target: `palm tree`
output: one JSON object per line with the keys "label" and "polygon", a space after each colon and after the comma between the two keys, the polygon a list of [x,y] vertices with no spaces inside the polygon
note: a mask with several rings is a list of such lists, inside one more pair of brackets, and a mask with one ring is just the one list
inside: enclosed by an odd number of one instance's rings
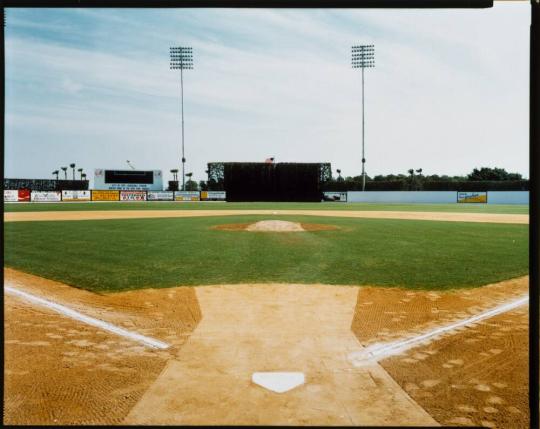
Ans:
{"label": "palm tree", "polygon": [[341,169],[337,169],[336,171],[338,174],[338,180],[341,180],[342,179],[341,174]]}
{"label": "palm tree", "polygon": [[184,191],[188,190],[186,189],[188,185],[191,180],[191,178],[193,174],[191,171],[190,173],[186,173],[185,176],[186,177],[188,177],[188,181],[187,181],[183,190]]}
{"label": "palm tree", "polygon": [[177,174],[179,170],[177,169],[171,169],[170,171],[173,175],[173,181],[177,181]]}
{"label": "palm tree", "polygon": [[82,181],[83,168],[80,168],[76,170],[80,173],[80,175]]}
{"label": "palm tree", "polygon": [[70,169],[71,167],[73,171],[73,180],[75,180],[75,168],[76,164],[75,163],[71,163],[70,165]]}
{"label": "palm tree", "polygon": [[85,180],[87,176],[86,173],[81,173],[81,180]]}
{"label": "palm tree", "polygon": [[56,176],[55,180],[58,180],[59,170],[56,170],[52,172],[53,173],[51,174]]}
{"label": "palm tree", "polygon": [[184,191],[186,190],[190,190],[191,186],[190,181],[191,183],[191,178],[193,174],[191,171],[190,173],[186,173],[185,176],[186,177],[188,178],[186,183]]}
{"label": "palm tree", "polygon": [[67,180],[67,167],[61,167],[61,170],[64,171],[65,176],[65,180]]}

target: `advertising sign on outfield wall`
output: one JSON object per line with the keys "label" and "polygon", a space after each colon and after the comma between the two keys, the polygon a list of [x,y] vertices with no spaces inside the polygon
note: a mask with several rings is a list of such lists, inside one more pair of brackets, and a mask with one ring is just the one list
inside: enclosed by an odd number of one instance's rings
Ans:
{"label": "advertising sign on outfield wall", "polygon": [[92,190],[91,193],[91,200],[94,201],[118,201],[119,199],[119,191],[117,190]]}
{"label": "advertising sign on outfield wall", "polygon": [[62,201],[90,201],[91,197],[91,192],[87,190],[75,191],[68,190],[64,190],[63,192],[62,190]]}
{"label": "advertising sign on outfield wall", "polygon": [[200,201],[200,195],[198,191],[175,191],[174,194],[175,201]]}
{"label": "advertising sign on outfield wall", "polygon": [[458,192],[457,195],[457,203],[487,203],[487,192]]}
{"label": "advertising sign on outfield wall", "polygon": [[28,189],[19,189],[18,192],[18,201],[21,202],[29,202],[30,200],[30,195],[31,191]]}
{"label": "advertising sign on outfield wall", "polygon": [[326,201],[347,202],[347,192],[324,192],[324,201]]}
{"label": "advertising sign on outfield wall", "polygon": [[18,191],[16,190],[4,190],[4,202],[17,202],[18,200]]}
{"label": "advertising sign on outfield wall", "polygon": [[57,202],[61,201],[61,192],[59,191],[32,191],[31,194],[31,201],[34,202]]}
{"label": "advertising sign on outfield wall", "polygon": [[146,201],[146,192],[144,191],[120,191],[120,200],[123,201]]}
{"label": "advertising sign on outfield wall", "polygon": [[222,201],[226,200],[226,192],[224,191],[201,191],[200,196],[201,200],[214,201]]}
{"label": "advertising sign on outfield wall", "polygon": [[147,199],[150,201],[173,201],[174,199],[174,192],[172,191],[148,191],[147,195]]}

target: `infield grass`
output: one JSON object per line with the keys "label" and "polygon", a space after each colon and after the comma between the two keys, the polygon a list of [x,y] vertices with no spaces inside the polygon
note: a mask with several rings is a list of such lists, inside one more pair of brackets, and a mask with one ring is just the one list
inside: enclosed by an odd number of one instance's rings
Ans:
{"label": "infield grass", "polygon": [[405,288],[438,290],[478,286],[528,274],[528,225],[398,220],[333,218],[306,216],[272,217],[290,221],[336,225],[339,230],[292,233],[278,233],[213,230],[214,225],[252,222],[266,218],[259,216],[236,216],[224,218],[219,217],[36,222],[5,223],[5,266],[94,291],[103,292],[142,288],[193,285],[278,282],[353,285],[401,286]]}
{"label": "infield grass", "polygon": [[362,211],[367,210],[372,211],[376,210],[391,211],[417,211],[481,213],[520,214],[529,214],[529,205],[493,205],[468,203],[470,204],[407,204],[351,203],[328,202],[318,203],[277,203],[271,202],[243,203],[221,202],[92,202],[78,203],[74,202],[54,203],[16,203],[4,204],[5,212],[43,211],[128,210],[259,210],[355,210]]}

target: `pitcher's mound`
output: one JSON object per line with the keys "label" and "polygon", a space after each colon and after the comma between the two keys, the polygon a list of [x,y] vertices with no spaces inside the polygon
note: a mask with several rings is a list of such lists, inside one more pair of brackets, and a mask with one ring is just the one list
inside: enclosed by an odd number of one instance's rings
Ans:
{"label": "pitcher's mound", "polygon": [[300,223],[294,222],[285,221],[277,220],[264,220],[248,225],[244,230],[251,231],[260,231],[283,232],[301,232],[305,230]]}
{"label": "pitcher's mound", "polygon": [[335,225],[302,223],[277,220],[265,220],[260,222],[250,223],[224,224],[213,226],[212,229],[231,231],[271,232],[293,232],[316,231],[334,230],[338,229]]}

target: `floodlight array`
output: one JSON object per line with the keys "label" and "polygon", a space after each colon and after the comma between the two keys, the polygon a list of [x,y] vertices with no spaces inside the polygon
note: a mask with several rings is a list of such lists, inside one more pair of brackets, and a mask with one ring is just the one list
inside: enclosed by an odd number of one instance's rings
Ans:
{"label": "floodlight array", "polygon": [[191,47],[170,47],[170,69],[193,69],[193,53]]}
{"label": "floodlight array", "polygon": [[352,68],[368,68],[375,67],[374,52],[374,45],[357,45],[352,47]]}

